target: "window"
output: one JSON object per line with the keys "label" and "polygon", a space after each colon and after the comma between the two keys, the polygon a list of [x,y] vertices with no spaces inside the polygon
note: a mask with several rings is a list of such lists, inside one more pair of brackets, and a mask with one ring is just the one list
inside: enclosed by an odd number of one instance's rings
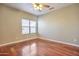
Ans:
{"label": "window", "polygon": [[23,19],[22,20],[22,34],[29,34],[29,20]]}
{"label": "window", "polygon": [[36,33],[36,22],[28,19],[22,19],[22,34],[27,34],[32,33]]}
{"label": "window", "polygon": [[30,33],[36,33],[36,22],[34,21],[30,21]]}

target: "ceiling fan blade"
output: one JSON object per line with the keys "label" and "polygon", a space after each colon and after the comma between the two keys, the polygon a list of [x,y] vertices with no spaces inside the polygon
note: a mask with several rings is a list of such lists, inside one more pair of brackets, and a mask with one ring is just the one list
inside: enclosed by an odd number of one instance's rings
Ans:
{"label": "ceiling fan blade", "polygon": [[44,7],[49,8],[51,6],[47,5],[43,5]]}
{"label": "ceiling fan blade", "polygon": [[51,7],[51,8],[48,9],[50,10],[55,9],[53,8],[55,7]]}
{"label": "ceiling fan blade", "polygon": [[55,8],[48,5],[42,5],[45,7],[49,9],[50,10],[51,10]]}

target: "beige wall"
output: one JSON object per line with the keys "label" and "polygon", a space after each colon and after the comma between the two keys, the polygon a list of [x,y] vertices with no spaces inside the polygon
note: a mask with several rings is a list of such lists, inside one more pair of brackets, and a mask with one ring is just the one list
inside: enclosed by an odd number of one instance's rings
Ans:
{"label": "beige wall", "polygon": [[[11,8],[8,7],[3,5],[0,5],[0,44],[11,42],[25,39],[29,36],[27,35],[22,35],[21,30],[21,19],[24,18],[34,20],[36,21],[36,16],[32,15],[28,13],[26,13],[22,11],[21,11]],[[37,35],[33,34],[29,37],[33,37]]]}
{"label": "beige wall", "polygon": [[40,16],[38,20],[38,31],[40,36],[47,37],[48,38],[57,40],[70,43],[77,44],[79,45],[79,4],[72,4],[72,5],[65,7],[55,11],[53,11],[45,15]]}

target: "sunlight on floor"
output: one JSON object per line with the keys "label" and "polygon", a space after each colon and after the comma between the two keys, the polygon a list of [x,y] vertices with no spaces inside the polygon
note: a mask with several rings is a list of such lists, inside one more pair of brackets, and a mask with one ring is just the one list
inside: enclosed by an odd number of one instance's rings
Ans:
{"label": "sunlight on floor", "polygon": [[23,47],[22,51],[22,55],[24,56],[28,55],[26,56],[32,55],[36,55],[37,53],[37,48],[36,43],[32,43],[34,44],[28,45]]}

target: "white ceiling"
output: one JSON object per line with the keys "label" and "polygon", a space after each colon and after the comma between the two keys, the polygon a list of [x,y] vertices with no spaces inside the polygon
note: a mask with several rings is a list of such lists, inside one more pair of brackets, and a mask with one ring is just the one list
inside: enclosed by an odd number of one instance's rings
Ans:
{"label": "white ceiling", "polygon": [[41,12],[37,10],[34,9],[32,3],[6,3],[4,4],[10,7],[18,9],[23,11],[28,12],[32,14],[37,16],[42,15],[47,13],[58,9],[66,6],[71,5],[71,3],[44,3],[42,4],[50,5],[50,7],[54,7],[54,9],[50,10],[47,8],[41,11]]}

